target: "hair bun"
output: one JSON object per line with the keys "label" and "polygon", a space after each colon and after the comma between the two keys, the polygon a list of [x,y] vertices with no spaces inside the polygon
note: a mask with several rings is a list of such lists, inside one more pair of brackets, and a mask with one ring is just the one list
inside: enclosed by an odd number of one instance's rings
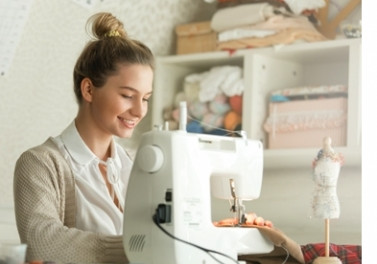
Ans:
{"label": "hair bun", "polygon": [[127,35],[122,22],[110,13],[105,12],[101,12],[91,16],[88,20],[87,25],[87,29],[91,29],[91,35],[98,39],[103,39],[107,37],[118,37],[127,38]]}

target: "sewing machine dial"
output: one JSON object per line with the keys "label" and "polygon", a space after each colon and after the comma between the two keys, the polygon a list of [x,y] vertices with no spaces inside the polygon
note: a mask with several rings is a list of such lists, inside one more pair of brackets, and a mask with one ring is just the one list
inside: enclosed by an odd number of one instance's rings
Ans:
{"label": "sewing machine dial", "polygon": [[164,159],[163,153],[161,149],[158,146],[154,145],[144,145],[139,151],[137,155],[140,157],[137,160],[137,164],[140,169],[145,172],[150,173],[154,173],[156,172],[162,167]]}

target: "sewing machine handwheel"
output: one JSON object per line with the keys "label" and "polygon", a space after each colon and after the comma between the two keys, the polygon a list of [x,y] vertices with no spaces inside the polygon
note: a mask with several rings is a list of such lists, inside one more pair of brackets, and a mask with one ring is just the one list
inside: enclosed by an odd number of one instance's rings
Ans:
{"label": "sewing machine handwheel", "polygon": [[163,164],[164,158],[162,150],[158,147],[153,145],[145,145],[139,150],[138,154],[138,158],[137,160],[139,168],[143,171],[148,173],[152,173],[156,172],[161,168]]}

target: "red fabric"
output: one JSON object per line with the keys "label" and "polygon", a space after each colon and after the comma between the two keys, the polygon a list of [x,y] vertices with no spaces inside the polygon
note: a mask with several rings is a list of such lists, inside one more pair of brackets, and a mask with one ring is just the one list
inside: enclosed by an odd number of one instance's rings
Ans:
{"label": "red fabric", "polygon": [[[341,260],[343,264],[362,264],[361,257],[361,246],[357,245],[336,245],[330,243],[330,256],[336,256]],[[316,257],[321,256],[325,256],[325,243],[315,243],[313,244],[301,245],[301,249],[304,256],[305,263],[310,264],[314,261]]]}

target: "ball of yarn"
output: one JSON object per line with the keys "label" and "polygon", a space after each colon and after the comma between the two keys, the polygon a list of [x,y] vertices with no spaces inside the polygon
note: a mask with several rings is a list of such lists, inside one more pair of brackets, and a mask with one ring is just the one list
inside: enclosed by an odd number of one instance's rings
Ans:
{"label": "ball of yarn", "polygon": [[200,123],[201,122],[199,122],[195,120],[194,120],[187,123],[186,128],[187,132],[194,133],[203,133],[203,129]]}
{"label": "ball of yarn", "polygon": [[237,114],[242,115],[242,95],[234,95],[229,98],[229,104],[232,110],[236,112]]}
{"label": "ball of yarn", "polygon": [[179,122],[180,120],[179,121],[180,115],[180,109],[178,108],[174,108],[171,113],[171,116],[173,120]]}
{"label": "ball of yarn", "polygon": [[233,131],[235,131],[235,129],[239,127],[242,122],[242,118],[241,115],[240,115],[234,111],[231,111],[227,113],[224,118],[224,125],[225,129]]}
{"label": "ball of yarn", "polygon": [[169,130],[177,130],[179,127],[179,123],[176,121],[172,120],[169,120],[165,121],[165,126],[167,126]]}
{"label": "ball of yarn", "polygon": [[188,111],[190,115],[196,119],[201,120],[202,120],[203,116],[209,112],[208,106],[207,103],[205,103],[198,101],[194,101],[188,105]]}
{"label": "ball of yarn", "polygon": [[209,102],[209,107],[210,111],[214,113],[219,115],[223,115],[229,111],[230,110],[230,106],[228,103],[228,97],[223,94],[224,93],[216,95],[216,96],[213,100]]}
{"label": "ball of yarn", "polygon": [[203,116],[202,125],[205,132],[211,131],[217,128],[219,128],[223,127],[224,116],[222,115],[217,115],[212,113],[208,113]]}
{"label": "ball of yarn", "polygon": [[173,107],[167,107],[163,109],[163,117],[164,121],[170,120],[172,119],[172,115]]}

